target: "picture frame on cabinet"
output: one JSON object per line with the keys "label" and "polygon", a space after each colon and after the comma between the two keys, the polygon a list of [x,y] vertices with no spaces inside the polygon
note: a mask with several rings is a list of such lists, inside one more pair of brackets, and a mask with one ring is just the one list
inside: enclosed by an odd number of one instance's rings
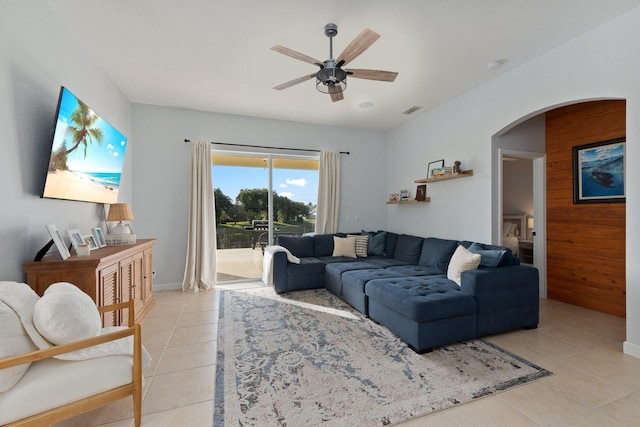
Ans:
{"label": "picture frame on cabinet", "polygon": [[107,245],[106,240],[103,233],[102,229],[98,227],[99,228],[93,228],[91,229],[93,237],[95,238],[96,242],[100,248],[108,246]]}
{"label": "picture frame on cabinet", "polygon": [[78,229],[68,229],[67,232],[68,235],[72,246],[74,250],[77,254],[78,246],[80,244],[81,244],[85,243],[82,235]]}
{"label": "picture frame on cabinet", "polygon": [[47,230],[63,260],[65,260],[71,256],[69,250],[66,245],[63,239],[58,230],[56,225],[52,224],[46,225]]}
{"label": "picture frame on cabinet", "polygon": [[92,234],[90,235],[86,235],[82,236],[85,243],[89,244],[89,248],[92,250],[97,249],[99,248],[98,244],[94,236]]}

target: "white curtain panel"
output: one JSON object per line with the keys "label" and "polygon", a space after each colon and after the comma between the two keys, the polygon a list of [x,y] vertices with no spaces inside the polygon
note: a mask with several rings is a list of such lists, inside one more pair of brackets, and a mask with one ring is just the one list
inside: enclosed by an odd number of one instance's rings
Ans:
{"label": "white curtain panel", "polygon": [[319,172],[318,196],[315,232],[319,234],[333,233],[337,232],[338,226],[340,191],[340,153],[322,151],[320,155]]}
{"label": "white curtain panel", "polygon": [[211,289],[215,286],[216,278],[216,240],[215,211],[211,163],[211,150],[209,142],[191,142],[191,172],[190,205],[186,264],[182,288],[186,292],[197,292]]}

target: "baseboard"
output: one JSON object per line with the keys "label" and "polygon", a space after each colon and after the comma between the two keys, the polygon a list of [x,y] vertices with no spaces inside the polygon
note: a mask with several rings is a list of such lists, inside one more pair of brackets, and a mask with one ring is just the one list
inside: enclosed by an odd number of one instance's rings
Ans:
{"label": "baseboard", "polygon": [[623,351],[624,353],[637,358],[640,358],[640,345],[632,343],[626,340],[623,344]]}
{"label": "baseboard", "polygon": [[182,284],[180,283],[168,283],[166,284],[153,284],[153,291],[164,291],[177,290],[181,290],[182,288]]}

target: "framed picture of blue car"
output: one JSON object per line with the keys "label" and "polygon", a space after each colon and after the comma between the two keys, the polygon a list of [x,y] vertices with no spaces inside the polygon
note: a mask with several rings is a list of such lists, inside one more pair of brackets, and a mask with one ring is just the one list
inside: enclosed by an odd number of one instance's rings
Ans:
{"label": "framed picture of blue car", "polygon": [[625,148],[626,138],[620,138],[573,147],[573,177],[574,203],[602,203],[625,202],[625,165],[626,161]]}

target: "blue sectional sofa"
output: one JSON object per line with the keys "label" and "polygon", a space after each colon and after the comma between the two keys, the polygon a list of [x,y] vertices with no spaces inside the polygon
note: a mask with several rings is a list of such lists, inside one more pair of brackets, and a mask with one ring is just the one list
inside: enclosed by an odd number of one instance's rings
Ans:
{"label": "blue sectional sofa", "polygon": [[[344,238],[351,235],[334,234],[295,237],[279,235],[277,244],[284,247],[301,260],[299,264],[289,262],[285,252],[274,253],[272,270],[274,287],[277,293],[324,287],[376,322],[382,324],[401,338],[415,351],[421,353],[430,351],[435,347],[519,328],[536,328],[539,320],[539,284],[537,268],[521,265],[508,248],[471,242],[421,237],[381,231],[364,233],[368,236],[366,255],[360,250],[360,256],[334,256],[334,238],[341,247]],[[461,245],[469,252],[480,254],[480,266],[459,274],[459,284],[448,278],[450,260]]]}

